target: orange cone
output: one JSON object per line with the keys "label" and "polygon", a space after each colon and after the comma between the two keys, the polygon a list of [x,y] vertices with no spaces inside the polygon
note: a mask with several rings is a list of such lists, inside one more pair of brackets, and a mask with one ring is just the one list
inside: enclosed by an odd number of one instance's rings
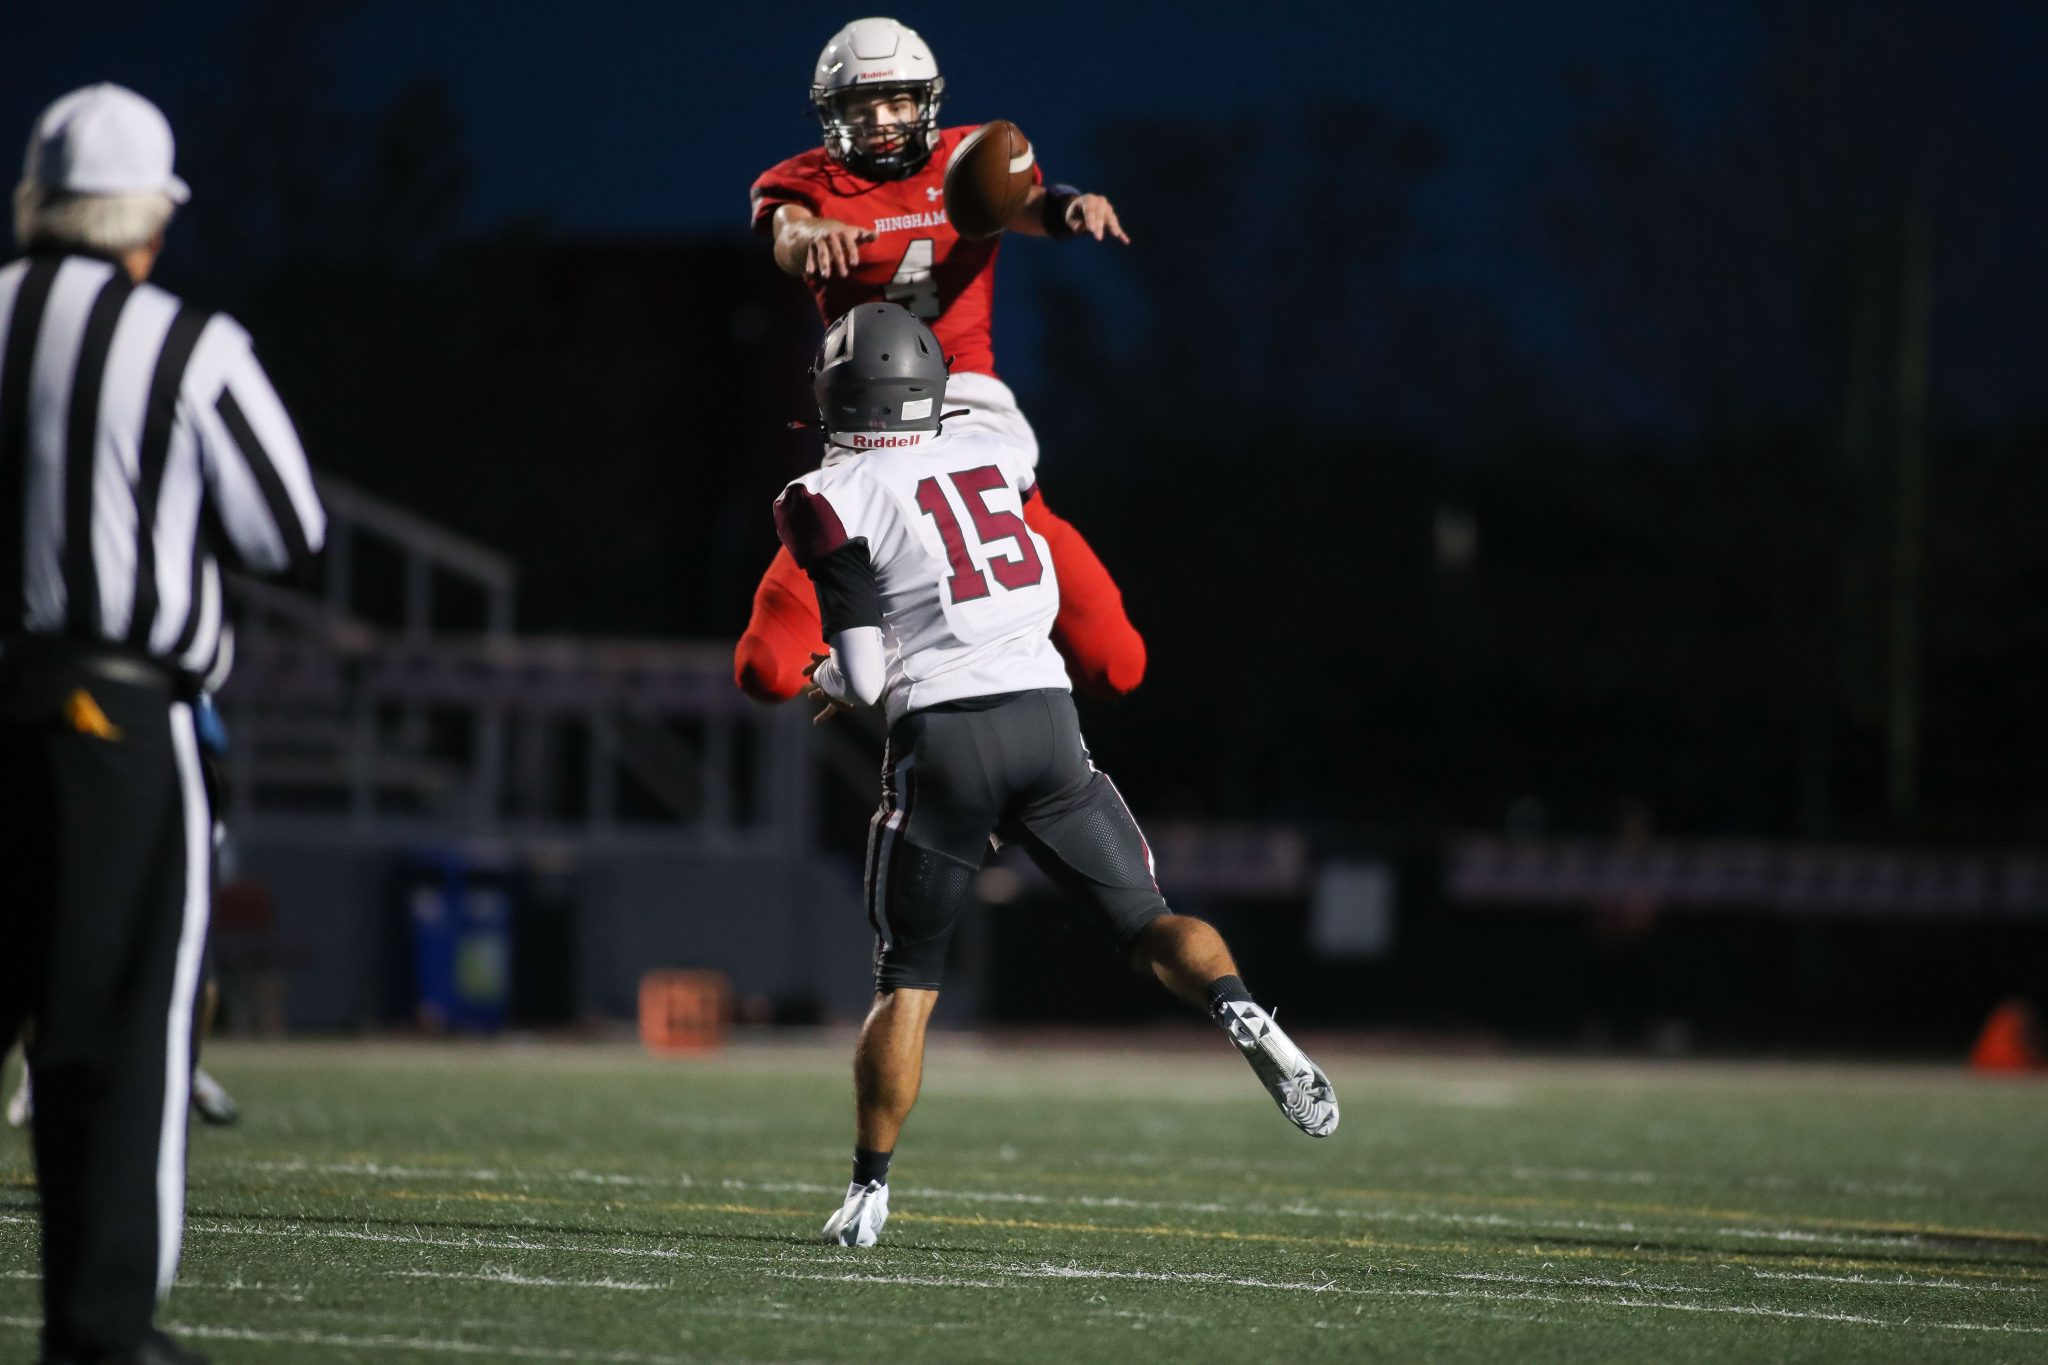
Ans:
{"label": "orange cone", "polygon": [[1969,1064],[1975,1070],[1997,1072],[2033,1071],[2048,1068],[2048,1056],[2044,1056],[2038,1027],[2032,1008],[2023,1000],[2009,1000],[1998,1006],[1991,1014],[1970,1055]]}

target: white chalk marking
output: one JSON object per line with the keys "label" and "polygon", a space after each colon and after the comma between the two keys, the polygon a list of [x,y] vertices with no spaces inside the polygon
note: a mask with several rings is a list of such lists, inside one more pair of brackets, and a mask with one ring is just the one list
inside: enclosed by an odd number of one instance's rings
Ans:
{"label": "white chalk marking", "polygon": [[1011,1287],[1007,1282],[939,1276],[895,1275],[890,1274],[849,1272],[839,1273],[767,1271],[768,1278],[829,1282],[868,1283],[923,1287],[1002,1289]]}
{"label": "white chalk marking", "polygon": [[1014,1288],[1014,1281],[1031,1279],[1130,1280],[1182,1283],[1213,1283],[1272,1290],[1376,1298],[1411,1298],[1542,1303],[1574,1307],[1615,1307],[1659,1311],[1706,1313],[1894,1328],[1917,1327],[1929,1330],[2048,1335],[2048,1327],[1976,1322],[1918,1322],[1836,1312],[1775,1308],[1763,1305],[1734,1305],[1668,1301],[1628,1296],[1580,1296],[1487,1290],[1348,1286],[1330,1282],[1288,1282],[1196,1272],[1149,1272],[1117,1271],[1068,1265],[1007,1266],[993,1272],[1000,1280],[848,1272],[839,1274],[780,1272],[780,1278],[958,1288]]}
{"label": "white chalk marking", "polygon": [[[831,1272],[769,1271],[771,1277],[816,1281],[1003,1290],[1034,1279],[1223,1284],[1277,1291],[1364,1297],[1551,1304],[1569,1307],[1614,1307],[1655,1311],[1705,1313],[1923,1330],[2033,1335],[2048,1335],[2048,1327],[1982,1322],[1919,1322],[1857,1314],[1744,1305],[1670,1301],[1631,1296],[1567,1295],[1475,1289],[1345,1285],[1332,1281],[1280,1281],[1203,1272],[1133,1271],[1050,1263],[1018,1263],[993,1269],[994,1279],[852,1271]],[[686,1358],[624,1353],[593,1355],[536,1348],[499,1347],[425,1338],[343,1337],[320,1334],[245,1333],[238,1329],[174,1326],[171,1330],[201,1337],[297,1344],[425,1350],[531,1359],[583,1359],[607,1362],[680,1362]],[[535,1245],[534,1249],[650,1254],[623,1249]],[[375,1240],[410,1241],[469,1248],[473,1243],[381,1236]],[[0,1317],[0,1325],[31,1328],[41,1325],[34,1319]],[[723,1259],[774,1265],[778,1257],[734,1257]]]}
{"label": "white chalk marking", "polygon": [[[1925,1244],[1924,1235],[1907,1231],[1892,1234],[1717,1224],[1702,1226],[1576,1219],[1545,1219],[1489,1213],[1476,1215],[1430,1210],[1329,1208],[1300,1203],[1231,1205],[1215,1202],[1133,1200],[1121,1197],[980,1190],[929,1189],[905,1185],[902,1198],[1034,1206],[1100,1208],[1177,1213],[1268,1215],[1400,1223],[1619,1233],[1635,1235],[1690,1236],[1883,1249]],[[246,1168],[271,1172],[355,1175],[395,1179],[440,1179],[486,1183],[544,1184],[550,1181],[646,1188],[713,1189],[744,1192],[843,1195],[843,1188],[810,1182],[704,1178],[690,1176],[648,1177],[578,1170],[562,1172],[398,1166],[373,1162],[317,1163],[290,1161],[236,1163]],[[1649,1172],[1603,1172],[1512,1167],[1517,1176],[1608,1178],[1628,1183],[1647,1183],[1660,1178]],[[1472,1169],[1441,1165],[1428,1169],[1445,1174]]]}
{"label": "white chalk marking", "polygon": [[[628,1351],[594,1351],[578,1348],[552,1348],[468,1342],[457,1340],[387,1334],[363,1336],[307,1331],[264,1331],[199,1324],[171,1323],[163,1328],[174,1336],[278,1345],[335,1347],[339,1349],[419,1351],[507,1359],[583,1362],[601,1362],[605,1365],[694,1365],[707,1357],[662,1355]],[[40,1319],[0,1316],[0,1325],[33,1330],[41,1328]]]}
{"label": "white chalk marking", "polygon": [[608,1278],[592,1280],[569,1280],[523,1275],[507,1270],[488,1270],[474,1273],[420,1270],[384,1272],[390,1277],[487,1283],[527,1287],[562,1288],[643,1292],[663,1291],[673,1288],[673,1284],[615,1280]]}
{"label": "white chalk marking", "polygon": [[2021,1293],[2030,1294],[2036,1291],[2029,1286],[1969,1283],[1944,1278],[1912,1279],[1902,1274],[1896,1277],[1867,1276],[1855,1274],[1830,1274],[1811,1272],[1788,1272],[1751,1269],[1753,1278],[1768,1280],[1809,1281],[1891,1287],[1925,1288],[1970,1291]]}
{"label": "white chalk marking", "polygon": [[1541,1285],[1557,1287],[1594,1287],[1677,1293],[1714,1292],[1712,1287],[1640,1282],[1629,1279],[1602,1277],[1537,1276],[1482,1272],[1460,1272],[1450,1274],[1447,1278],[1464,1281]]}

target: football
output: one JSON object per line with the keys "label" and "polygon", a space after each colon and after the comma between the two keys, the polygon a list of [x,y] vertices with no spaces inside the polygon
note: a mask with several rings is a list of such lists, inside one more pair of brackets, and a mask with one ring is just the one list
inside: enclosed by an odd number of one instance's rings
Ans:
{"label": "football", "polygon": [[969,135],[955,151],[944,173],[943,196],[948,219],[962,238],[983,239],[999,234],[1022,207],[1034,182],[1035,153],[1018,126],[1006,120],[993,120]]}

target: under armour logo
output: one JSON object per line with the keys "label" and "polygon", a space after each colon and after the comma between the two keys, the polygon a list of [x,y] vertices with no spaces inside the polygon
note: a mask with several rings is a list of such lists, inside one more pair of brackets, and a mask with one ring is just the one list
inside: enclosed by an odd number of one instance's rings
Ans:
{"label": "under armour logo", "polygon": [[936,201],[941,198],[943,192],[941,187],[935,186],[927,186],[925,192],[929,202]]}

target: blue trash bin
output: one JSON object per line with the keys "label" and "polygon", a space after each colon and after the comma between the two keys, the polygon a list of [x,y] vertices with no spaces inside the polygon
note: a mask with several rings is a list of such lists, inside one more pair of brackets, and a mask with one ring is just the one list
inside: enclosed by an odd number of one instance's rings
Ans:
{"label": "blue trash bin", "polygon": [[407,913],[411,930],[415,1017],[422,1027],[436,1031],[494,1033],[504,1028],[510,999],[513,919],[509,880],[503,869],[492,867],[455,848],[416,850],[407,857]]}

